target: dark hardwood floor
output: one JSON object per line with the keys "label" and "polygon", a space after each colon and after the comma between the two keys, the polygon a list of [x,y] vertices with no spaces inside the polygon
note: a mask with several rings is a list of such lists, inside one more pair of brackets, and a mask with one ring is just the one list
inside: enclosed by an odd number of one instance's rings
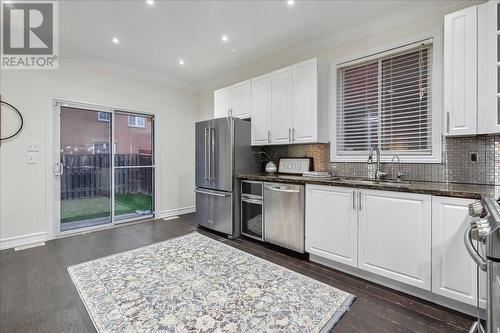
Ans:
{"label": "dark hardwood floor", "polygon": [[[161,241],[191,232],[196,229],[193,225],[193,214],[187,214],[176,220],[148,222],[50,241],[44,246],[18,251],[8,250],[0,251],[0,332],[95,332],[93,324],[67,272],[66,267],[83,262]],[[264,245],[245,239],[229,240],[202,230],[200,232],[237,248],[349,292],[357,296],[351,308],[334,328],[334,332],[448,332],[467,331],[473,319],[467,316],[434,304],[389,289],[280,251],[270,246]]]}

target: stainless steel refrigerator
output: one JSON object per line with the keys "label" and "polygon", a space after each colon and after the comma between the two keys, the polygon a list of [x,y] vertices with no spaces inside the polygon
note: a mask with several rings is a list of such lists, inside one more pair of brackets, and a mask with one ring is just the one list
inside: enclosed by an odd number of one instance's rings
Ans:
{"label": "stainless steel refrigerator", "polygon": [[251,150],[251,138],[250,121],[229,117],[204,121],[196,123],[195,128],[196,152],[195,182],[196,188],[196,224],[234,237],[240,236],[239,182],[234,175],[258,171],[260,165]]}

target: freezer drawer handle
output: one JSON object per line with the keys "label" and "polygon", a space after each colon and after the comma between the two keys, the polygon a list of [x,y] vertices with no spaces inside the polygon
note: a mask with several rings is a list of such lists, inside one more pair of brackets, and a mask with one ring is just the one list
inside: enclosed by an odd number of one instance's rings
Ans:
{"label": "freezer drawer handle", "polygon": [[222,197],[226,197],[231,195],[230,193],[224,194],[212,192],[205,191],[199,190],[194,190],[194,192],[202,194],[215,196]]}

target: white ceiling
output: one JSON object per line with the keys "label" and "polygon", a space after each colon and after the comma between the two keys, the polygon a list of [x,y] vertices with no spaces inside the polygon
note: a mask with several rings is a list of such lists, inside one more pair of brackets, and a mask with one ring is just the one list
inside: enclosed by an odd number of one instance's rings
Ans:
{"label": "white ceiling", "polygon": [[[60,1],[60,44],[61,54],[85,59],[86,61],[123,67],[160,76],[193,85],[200,85],[218,76],[274,54],[280,51],[353,26],[360,25],[384,15],[400,15],[403,11],[410,13],[432,12],[452,4],[448,1],[297,1],[290,7],[285,0],[265,1],[164,1],[156,0],[153,6],[148,6],[144,0],[130,1]],[[117,46],[111,42],[113,37],[119,38],[120,42]],[[229,42],[220,41],[223,34],[228,36]],[[180,67],[178,59],[183,59],[185,64]]]}

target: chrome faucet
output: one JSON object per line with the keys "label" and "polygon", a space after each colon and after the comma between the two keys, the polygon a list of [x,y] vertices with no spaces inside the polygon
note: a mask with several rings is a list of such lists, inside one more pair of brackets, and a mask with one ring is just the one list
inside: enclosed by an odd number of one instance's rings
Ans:
{"label": "chrome faucet", "polygon": [[403,180],[403,176],[406,174],[403,172],[401,172],[401,164],[400,159],[398,155],[393,155],[391,162],[394,166],[394,160],[397,159],[398,167],[397,166],[396,180],[401,181]]}
{"label": "chrome faucet", "polygon": [[379,180],[386,176],[388,174],[385,172],[381,171],[380,164],[380,151],[378,147],[377,146],[373,146],[370,151],[369,154],[367,163],[370,164],[373,162],[373,152],[376,151],[377,155],[377,162],[375,174],[375,179],[378,180]]}

